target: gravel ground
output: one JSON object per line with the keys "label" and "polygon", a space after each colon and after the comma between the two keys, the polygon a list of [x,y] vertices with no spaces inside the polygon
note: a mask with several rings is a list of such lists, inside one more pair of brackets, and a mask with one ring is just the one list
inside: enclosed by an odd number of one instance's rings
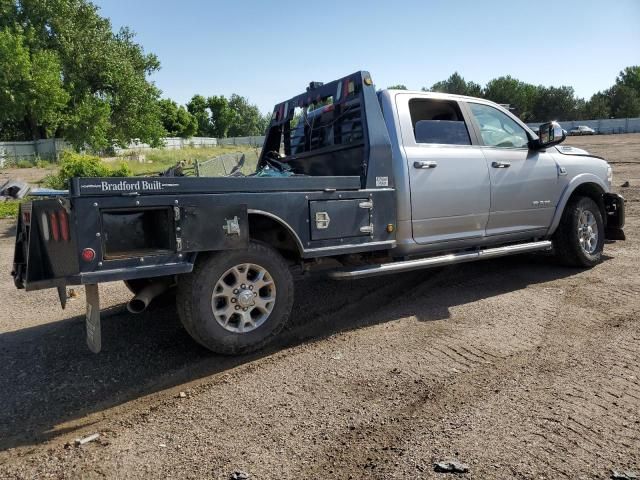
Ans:
{"label": "gravel ground", "polygon": [[[632,186],[618,189],[627,199],[627,241],[605,245],[605,262],[589,271],[560,267],[545,256],[523,256],[348,283],[308,280],[298,283],[292,325],[273,349],[250,356],[228,358],[211,355],[191,341],[181,327],[172,304],[157,305],[139,317],[127,314],[122,305],[130,296],[121,284],[101,285],[105,313],[102,354],[93,356],[84,346],[83,291],[62,312],[54,291],[16,292],[6,274],[0,283],[3,312],[0,320],[0,473],[1,478],[229,478],[235,470],[248,473],[251,479],[310,478],[447,478],[447,474],[434,473],[433,462],[455,458],[470,467],[464,478],[484,479],[527,478],[609,478],[612,470],[640,473],[640,233],[640,135],[568,139],[615,162],[615,185],[628,180]],[[0,222],[0,266],[8,271],[12,253],[12,224]],[[75,438],[98,432],[100,439],[82,446],[64,446]]]}

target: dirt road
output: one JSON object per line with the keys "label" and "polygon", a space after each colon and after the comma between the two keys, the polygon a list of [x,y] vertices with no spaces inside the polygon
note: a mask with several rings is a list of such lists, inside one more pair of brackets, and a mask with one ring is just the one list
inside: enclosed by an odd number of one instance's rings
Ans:
{"label": "dirt road", "polygon": [[[104,351],[96,357],[84,346],[83,291],[61,312],[54,291],[16,292],[6,274],[1,277],[0,360],[0,478],[227,478],[238,469],[254,479],[307,478],[448,478],[433,471],[432,462],[456,458],[470,467],[464,478],[482,479],[533,478],[610,478],[611,470],[640,472],[640,135],[569,139],[616,162],[614,184],[630,180],[631,187],[617,189],[627,197],[627,241],[605,245],[605,262],[588,272],[560,267],[544,256],[524,256],[349,283],[307,280],[298,284],[292,324],[279,345],[256,355],[236,358],[214,357],[192,342],[180,326],[172,305],[158,306],[137,317],[123,311],[129,293],[119,284],[104,285],[102,294],[110,309],[104,321]],[[4,222],[0,231],[0,266],[8,273],[12,250],[11,224]],[[100,439],[82,446],[64,448],[67,441],[98,431]]]}

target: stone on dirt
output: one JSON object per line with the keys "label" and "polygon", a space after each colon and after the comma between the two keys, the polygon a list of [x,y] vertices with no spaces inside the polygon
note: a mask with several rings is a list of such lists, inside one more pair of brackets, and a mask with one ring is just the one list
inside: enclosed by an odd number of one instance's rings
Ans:
{"label": "stone on dirt", "polygon": [[612,470],[610,478],[612,480],[638,480],[638,477],[639,478],[637,473],[628,471],[624,472],[619,472],[615,470]]}
{"label": "stone on dirt", "polygon": [[75,442],[75,446],[80,446],[93,441],[97,440],[100,436],[97,432],[93,434],[82,438],[79,438],[75,439],[74,444]]}
{"label": "stone on dirt", "polygon": [[469,470],[469,466],[456,460],[446,460],[448,461],[437,462],[433,464],[434,471],[438,473],[467,473]]}
{"label": "stone on dirt", "polygon": [[238,470],[233,472],[230,476],[230,480],[248,480],[250,477],[248,473],[241,471]]}
{"label": "stone on dirt", "polygon": [[629,181],[625,181],[621,186],[623,188],[630,187],[630,183]]}

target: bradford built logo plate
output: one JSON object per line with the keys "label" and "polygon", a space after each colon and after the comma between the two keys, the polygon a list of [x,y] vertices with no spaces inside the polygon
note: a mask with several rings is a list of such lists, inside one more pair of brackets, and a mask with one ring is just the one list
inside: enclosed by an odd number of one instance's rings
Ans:
{"label": "bradford built logo plate", "polygon": [[131,192],[159,192],[168,189],[172,189],[180,185],[177,183],[171,183],[160,180],[122,180],[112,181],[104,180],[97,182],[87,183],[80,186],[83,191],[106,193],[112,192],[116,193]]}

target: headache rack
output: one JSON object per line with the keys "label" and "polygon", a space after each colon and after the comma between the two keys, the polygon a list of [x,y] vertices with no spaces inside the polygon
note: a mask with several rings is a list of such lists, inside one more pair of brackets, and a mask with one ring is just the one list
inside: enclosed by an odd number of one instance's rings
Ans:
{"label": "headache rack", "polygon": [[307,91],[275,106],[258,163],[258,169],[273,159],[288,165],[293,173],[310,176],[360,176],[362,188],[393,187],[393,177],[391,171],[391,144],[371,77],[368,72],[360,71],[329,83],[311,82]]}

